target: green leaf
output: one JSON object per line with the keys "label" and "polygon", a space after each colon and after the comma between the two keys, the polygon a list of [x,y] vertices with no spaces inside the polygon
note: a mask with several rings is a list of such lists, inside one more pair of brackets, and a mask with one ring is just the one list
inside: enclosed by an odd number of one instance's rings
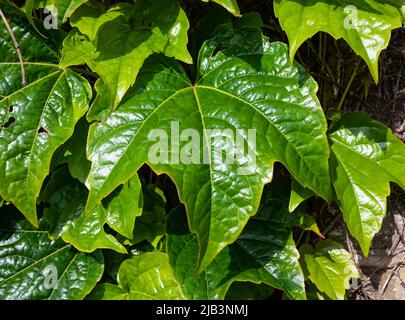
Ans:
{"label": "green leaf", "polygon": [[92,294],[90,298],[94,299],[115,300],[179,300],[185,298],[182,293],[179,285],[174,278],[172,270],[169,264],[168,257],[165,253],[154,252],[141,254],[124,261],[121,265],[118,276],[118,285],[106,284],[99,285]]}
{"label": "green leaf", "polygon": [[87,63],[90,64],[92,60],[99,56],[93,43],[88,40],[85,35],[80,34],[77,29],[73,29],[63,41],[62,57],[59,63],[61,67],[66,67],[74,65],[82,65]]}
{"label": "green leaf", "polygon": [[138,177],[136,177],[131,179],[121,187],[111,194],[111,200],[106,199],[105,204],[107,208],[107,223],[116,231],[127,238],[132,239],[134,227],[136,217],[142,216],[142,186]]}
{"label": "green leaf", "polygon": [[311,189],[305,188],[294,179],[292,179],[291,186],[291,191],[289,207],[290,212],[292,212],[303,202],[315,194],[310,190]]}
{"label": "green leaf", "polygon": [[350,254],[339,244],[330,240],[323,240],[318,243],[314,249],[306,243],[300,251],[302,255],[302,260],[308,273],[309,279],[317,286],[319,290],[325,293],[330,299],[343,300],[345,295],[345,290],[349,288],[349,280],[352,278],[358,278],[359,275]]}
{"label": "green leaf", "polygon": [[232,16],[226,13],[225,9],[221,7],[215,6],[210,6],[198,20],[194,27],[192,28],[190,36],[192,40],[191,43],[192,48],[191,51],[193,59],[197,60],[200,49],[204,42],[205,41],[213,37],[217,34],[221,32],[221,28],[224,28],[224,25],[232,25]]}
{"label": "green leaf", "polygon": [[323,300],[330,300],[327,295],[321,292],[316,286],[316,285],[311,282],[309,282],[306,287],[307,299],[310,300],[316,300],[314,301]]}
{"label": "green leaf", "polygon": [[332,152],[331,161],[332,182],[336,191],[337,199],[343,213],[344,219],[351,233],[358,241],[364,254],[367,256],[372,238],[380,230],[386,211],[386,200],[390,192],[389,181],[394,182],[405,190],[405,146],[386,126],[369,118],[367,114],[360,112],[356,113],[347,113],[330,128],[330,143]]}
{"label": "green leaf", "polygon": [[50,204],[50,208],[45,210],[45,215],[51,226],[50,233],[53,238],[61,237],[65,242],[70,243],[81,251],[90,252],[100,248],[107,248],[115,250],[122,253],[126,253],[126,250],[112,235],[105,232],[104,227],[107,224],[116,231],[127,237],[131,237],[135,219],[141,212],[141,185],[136,175],[129,181],[115,190],[107,199],[88,214],[83,213],[88,193],[86,188],[78,180],[72,179],[66,167],[62,167],[55,172],[46,187],[42,197],[43,201]]}
{"label": "green leaf", "polygon": [[[189,233],[187,223],[183,213],[179,210],[171,213],[167,221],[167,248],[171,264],[176,278],[182,287],[184,294],[190,299],[223,299],[231,284],[236,281],[247,281],[255,283],[263,283],[284,290],[288,296],[294,299],[305,299],[305,293],[304,278],[298,261],[299,257],[291,232],[284,223],[280,222],[277,217],[269,216],[261,211],[257,217],[251,219],[241,235],[235,243],[224,248],[216,257],[213,262],[197,276],[195,272],[196,262],[198,255],[198,244],[197,237],[193,234]],[[266,201],[263,207],[273,212],[274,206],[278,200]],[[290,214],[284,207],[284,214]],[[265,194],[263,198],[267,198],[268,194]]]}
{"label": "green leaf", "polygon": [[71,175],[78,180],[83,183],[87,180],[88,174],[90,170],[91,164],[86,155],[86,148],[89,125],[83,117],[76,125],[74,132],[72,136],[65,144],[66,151],[70,154],[69,158],[67,162]]}
{"label": "green leaf", "polygon": [[[211,0],[212,1],[219,4],[220,5],[225,8],[231,13],[236,16],[240,16],[240,11],[236,0]],[[201,0],[207,2],[210,0]]]}
{"label": "green leaf", "polygon": [[154,185],[148,184],[143,191],[143,205],[142,214],[136,221],[132,237],[128,237],[130,240],[125,241],[125,244],[135,244],[140,243],[145,240],[152,244],[162,237],[165,233],[166,207],[166,200],[162,194],[157,193],[162,190],[157,189]]}
{"label": "green leaf", "polygon": [[[15,222],[7,216],[7,224],[1,222],[0,229],[0,299],[25,300],[54,299],[58,300],[63,299],[83,299],[93,288],[101,278],[104,270],[103,257],[101,253],[87,254],[79,252],[61,240],[53,241],[49,240],[43,224],[40,230],[34,230],[26,221]],[[3,218],[7,212],[0,212]]]}
{"label": "green leaf", "polygon": [[108,7],[103,3],[92,1],[87,1],[86,3],[79,7],[76,11],[72,16],[70,20],[72,26],[77,28],[82,34],[87,36],[90,41],[96,40],[100,27],[108,22],[118,18],[123,15],[123,12],[119,10],[119,6],[111,8],[111,10],[108,10]]}
{"label": "green leaf", "polygon": [[391,30],[401,26],[401,17],[399,9],[401,6],[400,1],[389,1],[367,0],[356,1],[352,0],[325,0],[321,1],[311,0],[274,0],[274,5],[275,13],[278,18],[283,29],[287,34],[290,45],[290,56],[292,60],[300,45],[319,31],[327,32],[336,39],[343,38],[349,44],[356,54],[361,56],[367,64],[376,83],[378,82],[378,59],[381,51],[387,47],[390,40]]}
{"label": "green leaf", "polygon": [[[267,39],[262,37],[260,29],[252,27],[252,15],[237,23],[234,30],[208,42],[201,50],[199,73],[201,77],[195,85],[191,84],[182,68],[172,61],[161,57],[152,58],[142,70],[137,82],[118,109],[100,123],[95,123],[90,127],[87,153],[92,165],[87,185],[91,188],[86,210],[91,210],[116,187],[127,180],[146,162],[158,173],[167,173],[177,185],[182,203],[186,205],[191,231],[199,236],[201,269],[206,267],[225,246],[235,241],[250,217],[256,213],[264,184],[271,180],[274,162],[278,161],[284,164],[299,182],[326,199],[331,198],[328,163],[329,151],[326,136],[326,121],[316,96],[317,84],[297,65],[290,64],[286,45],[279,43],[269,43]],[[189,128],[198,135],[191,143],[197,144],[190,154],[190,141],[178,141],[177,130],[181,133]],[[240,156],[240,151],[235,153],[235,133],[249,143],[249,151]],[[207,137],[207,129],[220,129],[219,136],[215,139]],[[234,154],[234,158],[222,161],[223,153]],[[163,142],[174,138],[175,143],[173,149]],[[160,155],[155,150],[163,147]],[[243,21],[248,21],[247,25],[243,28]]]}
{"label": "green leaf", "polygon": [[248,282],[234,282],[230,287],[228,291],[225,299],[228,300],[268,300],[273,293],[275,289],[265,284],[256,284]]}
{"label": "green leaf", "polygon": [[57,23],[56,27],[60,28],[61,24],[67,21],[67,20],[74,12],[78,8],[84,3],[88,0],[27,0],[25,4],[25,8],[27,16],[32,25],[34,23],[32,19],[32,13],[34,9],[44,9],[44,8],[48,9],[52,16],[56,17],[58,23]]}
{"label": "green leaf", "polygon": [[106,117],[112,112],[110,107],[113,103],[113,98],[109,91],[109,89],[100,77],[96,82],[94,88],[97,93],[96,97],[93,102],[86,116],[87,119],[90,123],[96,121],[100,121]]}
{"label": "green leaf", "polygon": [[0,48],[0,176],[0,194],[5,200],[10,201],[20,210],[33,225],[37,225],[36,202],[43,182],[48,173],[52,156],[56,149],[66,141],[72,135],[75,124],[86,113],[91,95],[91,88],[86,80],[68,69],[60,69],[57,64],[58,58],[55,52],[30,31],[25,20],[17,15],[10,23],[19,42],[25,60],[26,86],[21,85],[21,73],[16,50],[5,28],[0,29],[0,40],[2,44]]}
{"label": "green leaf", "polygon": [[[289,212],[289,198],[281,188],[281,184],[280,177],[275,176],[272,186],[269,190],[265,190],[262,197],[262,203],[259,210],[260,215],[278,224],[282,224],[284,227],[291,228],[295,226],[305,230],[311,231],[323,238],[324,237],[321,233],[314,218],[308,214],[303,210],[296,210],[293,212]],[[273,186],[277,186],[277,189]]]}
{"label": "green leaf", "polygon": [[[169,57],[173,57],[190,64],[192,60],[187,50],[189,21],[176,0],[139,0],[134,4],[120,3],[114,6],[104,13],[91,10],[85,6],[77,12],[73,20],[75,25],[92,41],[97,53],[97,57],[87,61],[90,68],[95,72],[99,74],[108,89],[106,93],[112,101],[112,105],[104,107],[108,110],[114,109],[119,103],[136,78],[139,70],[147,57],[154,53],[162,53]],[[77,52],[77,46],[65,41],[64,56],[75,56],[80,60],[80,52]],[[75,59],[70,58],[63,61],[64,66],[70,65]]]}

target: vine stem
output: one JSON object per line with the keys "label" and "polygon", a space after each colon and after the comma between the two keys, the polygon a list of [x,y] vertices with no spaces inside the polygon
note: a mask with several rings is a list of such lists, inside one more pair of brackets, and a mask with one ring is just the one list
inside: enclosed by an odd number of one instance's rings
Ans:
{"label": "vine stem", "polygon": [[18,56],[20,65],[21,67],[22,81],[21,83],[24,87],[26,84],[25,71],[24,67],[24,63],[23,59],[19,45],[11,28],[6,17],[5,16],[3,12],[0,7],[0,15],[3,21],[6,26],[8,32],[13,42],[14,46],[17,51]]}
{"label": "vine stem", "polygon": [[347,85],[340,101],[338,105],[337,110],[340,111],[342,107],[347,95],[352,84],[357,73],[358,69],[360,65],[361,60],[360,59],[357,63],[355,68]]}

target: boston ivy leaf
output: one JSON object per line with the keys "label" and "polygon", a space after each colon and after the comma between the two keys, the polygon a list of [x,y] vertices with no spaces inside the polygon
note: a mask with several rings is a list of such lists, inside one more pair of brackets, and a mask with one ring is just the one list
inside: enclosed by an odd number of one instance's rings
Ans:
{"label": "boston ivy leaf", "polygon": [[290,212],[293,212],[301,203],[309,198],[314,195],[313,193],[310,189],[306,188],[305,188],[294,179],[292,179],[291,184],[291,191],[289,207]]}
{"label": "boston ivy leaf", "polygon": [[104,202],[107,209],[107,222],[111,228],[127,238],[132,239],[134,227],[136,217],[142,216],[142,186],[138,177],[129,179],[129,181],[114,191],[109,198],[107,198]]}
{"label": "boston ivy leaf", "polygon": [[118,275],[118,285],[106,284],[99,285],[95,290],[90,297],[91,299],[120,300],[174,300],[185,299],[179,285],[174,278],[172,270],[169,264],[168,257],[166,253],[153,252],[155,253],[144,253],[126,260],[121,264]]}
{"label": "boston ivy leaf", "polygon": [[101,204],[86,216],[84,213],[84,207],[87,196],[87,189],[79,181],[72,179],[67,168],[63,166],[53,174],[50,182],[46,185],[42,200],[50,204],[50,208],[45,209],[45,216],[51,226],[50,231],[50,236],[54,239],[61,237],[64,241],[73,245],[80,251],[91,252],[99,248],[107,248],[115,250],[122,253],[126,253],[126,249],[111,235],[104,232],[104,226],[107,221],[107,211]]}
{"label": "boston ivy leaf", "polygon": [[112,235],[105,232],[104,227],[107,223],[113,229],[127,237],[131,237],[135,219],[141,212],[141,201],[140,197],[141,185],[136,175],[125,184],[116,189],[107,199],[88,214],[83,213],[87,197],[87,189],[78,180],[72,179],[66,167],[62,167],[53,174],[51,180],[45,188],[42,200],[50,204],[50,208],[45,210],[45,215],[51,226],[50,233],[53,238],[61,237],[66,242],[70,243],[80,250],[86,252],[91,252],[99,248],[107,248],[115,250],[122,253],[126,253],[126,250]]}
{"label": "boston ivy leaf", "polygon": [[27,86],[21,86],[21,72],[17,54],[12,41],[5,28],[1,28],[0,34],[0,102],[0,194],[5,200],[10,201],[21,211],[32,224],[37,225],[36,208],[36,201],[43,182],[48,173],[52,156],[56,149],[61,145],[72,135],[75,124],[86,112],[91,95],[91,88],[86,80],[68,69],[60,69],[57,64],[58,57],[51,49],[26,27],[26,21],[17,15],[11,23],[15,36],[19,39],[21,50],[24,56]]}
{"label": "boston ivy leaf", "polygon": [[77,29],[73,29],[63,41],[62,56],[60,63],[60,67],[65,67],[75,65],[90,64],[92,60],[97,57],[98,53],[97,53],[93,43],[86,38],[86,36],[78,32]]}
{"label": "boston ivy leaf", "polygon": [[109,10],[109,8],[103,3],[92,1],[88,1],[78,8],[72,16],[70,20],[72,26],[78,28],[82,34],[87,36],[90,41],[92,41],[96,39],[99,30],[102,25],[119,17],[123,14],[119,6],[113,7]]}
{"label": "boston ivy leaf", "polygon": [[333,299],[344,300],[345,290],[349,288],[349,280],[352,278],[358,278],[359,276],[358,272],[353,262],[350,254],[339,244],[330,240],[321,240],[316,246],[314,250],[310,245],[306,244],[299,250],[302,255],[302,260],[305,265],[305,269],[308,274],[309,279],[323,292],[326,293],[329,298]]}
{"label": "boston ivy leaf", "polygon": [[307,300],[316,300],[314,301],[322,300],[320,301],[326,300],[330,300],[327,295],[319,290],[314,283],[310,282],[306,285]]}
{"label": "boston ivy leaf", "polygon": [[[26,299],[70,299],[83,299],[93,288],[100,279],[104,270],[103,257],[100,252],[89,254],[79,252],[60,240],[50,241],[42,223],[40,230],[34,230],[26,221],[12,223],[8,216],[7,225],[2,223],[0,229],[0,280],[0,299],[11,299],[15,300]],[[1,212],[2,216],[7,212]]]}
{"label": "boston ivy leaf", "polygon": [[[220,5],[225,8],[231,13],[236,16],[240,16],[240,13],[238,5],[236,0],[211,0],[212,1],[219,4]],[[207,2],[210,0],[201,0]]]}
{"label": "boston ivy leaf", "polygon": [[111,108],[107,106],[111,106],[113,102],[113,98],[108,88],[104,82],[100,77],[96,82],[94,87],[97,94],[86,116],[86,118],[90,123],[96,121],[100,121],[109,115],[111,111]]}
{"label": "boston ivy leaf", "polygon": [[[233,281],[247,281],[255,283],[263,283],[284,290],[289,297],[295,299],[305,299],[305,293],[304,278],[298,261],[299,255],[294,242],[291,231],[275,217],[268,217],[264,214],[251,219],[241,235],[235,243],[224,248],[215,258],[212,263],[197,276],[195,272],[196,263],[198,256],[198,244],[197,237],[188,231],[187,221],[181,211],[174,211],[169,216],[167,223],[167,248],[171,264],[176,278],[180,284],[187,298],[192,299],[223,299]],[[272,208],[272,203],[265,202]],[[290,214],[285,207],[284,212]]]}
{"label": "boston ivy leaf", "polygon": [[33,20],[28,16],[32,16],[33,9],[47,9],[57,21],[57,25],[54,26],[59,28],[61,24],[67,21],[67,20],[74,12],[80,6],[88,0],[27,0],[25,6],[27,17],[33,25]]}
{"label": "boston ivy leaf", "polygon": [[264,219],[272,221],[277,224],[280,224],[287,228],[298,227],[302,229],[311,231],[323,238],[324,237],[321,233],[314,218],[308,214],[303,210],[296,210],[292,212],[289,212],[289,201],[288,197],[280,187],[279,180],[281,178],[276,176],[273,184],[278,186],[278,188],[272,187],[264,191],[262,198],[262,203],[259,212],[259,216],[264,217]]}
{"label": "boston ivy leaf", "polygon": [[[184,12],[176,0],[138,0],[135,4],[121,3],[114,6],[105,13],[94,13],[90,10],[79,10],[74,19],[77,26],[91,39],[95,37],[93,43],[97,52],[97,57],[87,62],[90,68],[100,75],[108,89],[107,93],[112,100],[112,109],[117,106],[130,86],[134,83],[139,70],[147,57],[154,53],[162,53],[170,57],[174,57],[187,63],[192,63],[191,58],[187,50],[188,39],[187,34],[189,23]],[[65,55],[69,52],[74,56],[76,46],[71,47],[65,41]],[[65,59],[64,66],[70,64]],[[86,26],[86,21],[91,24]]]}
{"label": "boston ivy leaf", "polygon": [[225,299],[228,300],[268,300],[274,291],[275,289],[265,284],[256,284],[248,282],[234,282],[230,287],[228,291]]}
{"label": "boston ivy leaf", "polygon": [[391,133],[389,129],[382,124],[369,118],[368,114],[360,113],[347,113],[330,128],[330,141],[332,153],[331,161],[332,181],[336,191],[337,199],[343,213],[344,219],[351,233],[358,241],[364,254],[368,255],[370,244],[373,237],[380,229],[386,212],[386,199],[390,192],[390,181],[398,184],[401,188],[405,189],[405,148],[403,143]]}
{"label": "boston ivy leaf", "polygon": [[66,151],[70,154],[68,161],[67,161],[70,173],[75,178],[84,184],[87,179],[91,164],[88,160],[86,156],[86,147],[89,125],[83,117],[76,125],[74,132],[72,136],[65,144]]}
{"label": "boston ivy leaf", "polygon": [[[280,43],[270,43],[262,36],[259,28],[252,28],[252,16],[248,16],[246,28],[240,20],[233,31],[225,34],[220,41],[216,38],[206,43],[201,52],[199,69],[200,79],[195,85],[191,84],[183,70],[172,61],[158,57],[153,58],[145,65],[131,93],[112,115],[90,127],[87,154],[92,163],[88,184],[90,188],[87,210],[94,208],[98,202],[131,176],[146,162],[158,173],[168,173],[177,185],[182,202],[186,205],[191,229],[199,238],[202,268],[207,266],[221,249],[236,240],[250,216],[257,212],[263,185],[271,180],[274,161],[281,161],[298,181],[326,199],[330,199],[330,188],[328,162],[329,150],[325,133],[326,121],[316,96],[317,85],[300,67],[289,62],[287,46]],[[248,144],[250,152],[221,162],[222,155],[235,153],[235,135],[240,135]],[[179,139],[176,132],[189,134],[190,130],[197,135],[193,143],[198,145],[190,151],[189,137]],[[207,137],[207,129],[218,129],[214,135]],[[163,141],[176,141],[173,148],[166,146]]]}
{"label": "boston ivy leaf", "polygon": [[225,9],[221,7],[215,6],[211,6],[204,13],[204,15],[200,17],[195,25],[190,32],[192,32],[190,36],[192,40],[191,43],[192,46],[191,51],[193,58],[198,58],[199,51],[204,42],[205,41],[213,37],[217,34],[221,32],[221,28],[223,28],[223,25],[232,24],[232,16],[225,13]]}
{"label": "boston ivy leaf", "polygon": [[135,244],[140,243],[145,240],[152,244],[154,244],[164,236],[165,232],[166,208],[166,200],[161,190],[150,184],[145,186],[143,193],[143,203],[142,214],[138,219],[137,217],[132,237],[124,243],[127,244]]}
{"label": "boston ivy leaf", "polygon": [[283,29],[287,34],[290,45],[290,56],[292,60],[296,52],[303,42],[310,38],[318,32],[323,31],[328,33],[337,39],[342,38],[347,41],[353,50],[365,60],[375,81],[378,82],[378,59],[381,51],[387,47],[390,38],[391,30],[401,26],[400,1],[389,1],[367,0],[356,1],[350,0],[325,0],[321,1],[311,0],[275,0],[274,5],[275,13],[278,18]]}

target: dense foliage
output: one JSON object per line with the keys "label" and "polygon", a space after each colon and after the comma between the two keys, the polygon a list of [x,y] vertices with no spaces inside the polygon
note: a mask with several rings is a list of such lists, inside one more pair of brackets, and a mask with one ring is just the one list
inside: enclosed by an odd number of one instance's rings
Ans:
{"label": "dense foliage", "polygon": [[[251,10],[240,10],[236,0],[194,1],[162,0],[111,1],[73,0],[29,0],[25,2],[0,0],[0,7],[12,29],[12,34],[2,25],[0,34],[0,299],[257,299],[268,298],[280,289],[288,299],[344,299],[351,279],[359,276],[350,254],[340,244],[324,238],[308,203],[311,199],[339,207],[350,232],[367,256],[374,235],[380,230],[386,211],[391,181],[405,190],[405,146],[387,127],[361,112],[337,113],[327,118],[317,96],[318,84],[294,58],[299,46],[321,30],[338,39],[342,38],[366,63],[375,82],[379,80],[379,54],[387,47],[392,30],[401,26],[404,21],[405,8],[402,0],[310,0],[268,0],[280,25],[288,36],[289,44],[274,41],[262,32],[270,22]],[[18,40],[23,60],[23,72],[12,35]],[[222,157],[230,154],[230,161],[223,163]],[[235,136],[245,143],[233,143]]]}

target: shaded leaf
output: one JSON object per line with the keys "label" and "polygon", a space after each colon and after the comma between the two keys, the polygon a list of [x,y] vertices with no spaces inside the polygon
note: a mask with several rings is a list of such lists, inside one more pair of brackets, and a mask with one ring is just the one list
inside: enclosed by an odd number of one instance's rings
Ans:
{"label": "shaded leaf", "polygon": [[386,205],[387,197],[390,193],[390,181],[397,183],[401,188],[405,189],[405,145],[384,125],[369,118],[368,114],[360,112],[356,113],[347,113],[330,128],[330,143],[332,152],[331,161],[332,182],[336,191],[337,200],[342,211],[344,219],[352,235],[357,239],[363,252],[367,257],[372,238],[380,230],[386,211]]}
{"label": "shaded leaf", "polygon": [[318,242],[314,250],[310,245],[306,244],[299,250],[302,255],[302,260],[308,273],[308,278],[317,286],[319,290],[327,294],[330,299],[344,300],[345,292],[349,287],[349,280],[352,278],[358,278],[359,275],[350,254],[339,244],[330,240],[323,240]]}
{"label": "shaded leaf", "polygon": [[275,289],[265,284],[256,284],[248,282],[234,282],[230,287],[226,295],[226,300],[267,300],[271,295]]}
{"label": "shaded leaf", "polygon": [[162,237],[165,233],[166,207],[166,200],[163,195],[158,192],[159,190],[153,185],[149,184],[145,186],[143,193],[143,203],[142,214],[136,221],[132,237],[128,237],[130,240],[125,241],[125,244],[135,244],[140,243],[145,240],[152,244]]}
{"label": "shaded leaf", "polygon": [[[198,275],[194,272],[198,253],[198,244],[197,237],[188,231],[187,222],[182,218],[181,211],[173,211],[167,221],[167,248],[171,264],[176,278],[182,287],[185,294],[189,299],[223,299],[233,281],[247,281],[255,283],[263,283],[283,290],[293,299],[305,299],[304,278],[298,260],[299,256],[290,230],[276,218],[260,216],[251,219],[241,235],[235,243],[224,248],[216,257],[211,264]],[[286,209],[286,214],[290,214]]]}
{"label": "shaded leaf", "polygon": [[103,227],[107,224],[113,229],[121,233],[125,236],[131,236],[134,225],[135,217],[141,213],[140,183],[137,177],[132,178],[130,181],[116,189],[111,196],[89,213],[85,215],[84,210],[88,192],[84,185],[77,180],[72,179],[65,166],[53,173],[51,181],[46,186],[42,199],[46,202],[50,204],[50,208],[45,210],[45,215],[51,226],[50,233],[54,239],[60,237],[65,241],[73,245],[80,250],[86,252],[91,252],[99,248],[107,248],[115,250],[122,253],[127,253],[126,249],[117,240],[113,235],[106,233]]}
{"label": "shaded leaf", "polygon": [[[240,16],[240,11],[236,0],[211,0],[212,1],[216,3],[217,3],[225,8],[231,13],[236,16]],[[202,1],[207,2],[210,0],[202,0]]]}

